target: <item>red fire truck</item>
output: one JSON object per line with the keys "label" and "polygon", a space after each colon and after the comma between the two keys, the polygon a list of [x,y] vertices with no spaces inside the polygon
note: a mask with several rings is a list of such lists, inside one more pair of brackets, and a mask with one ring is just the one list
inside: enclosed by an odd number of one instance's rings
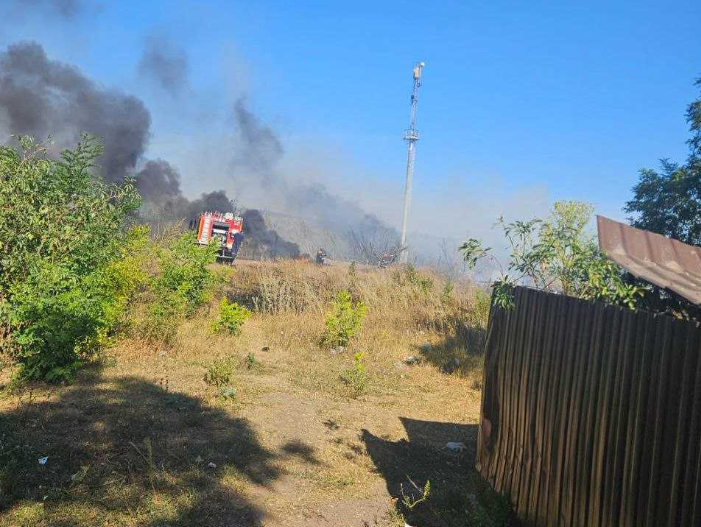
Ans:
{"label": "red fire truck", "polygon": [[200,214],[197,238],[198,245],[206,245],[212,242],[219,243],[220,247],[220,252],[217,259],[228,262],[233,262],[236,257],[243,239],[243,218],[232,213],[206,212]]}

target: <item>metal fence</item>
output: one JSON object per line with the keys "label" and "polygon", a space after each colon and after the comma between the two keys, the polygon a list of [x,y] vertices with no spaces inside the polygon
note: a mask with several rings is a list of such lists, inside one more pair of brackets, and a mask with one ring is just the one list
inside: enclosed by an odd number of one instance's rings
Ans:
{"label": "metal fence", "polygon": [[481,424],[476,467],[497,491],[508,494],[523,525],[568,527],[631,526],[701,526],[701,331],[698,324],[517,287],[514,310],[493,309],[487,338]]}

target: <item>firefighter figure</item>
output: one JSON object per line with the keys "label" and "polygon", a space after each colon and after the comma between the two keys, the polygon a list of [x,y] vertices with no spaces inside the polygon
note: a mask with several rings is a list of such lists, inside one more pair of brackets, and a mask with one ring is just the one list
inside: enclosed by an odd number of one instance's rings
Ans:
{"label": "firefighter figure", "polygon": [[321,248],[317,251],[316,256],[316,264],[320,265],[324,265],[327,255],[325,251]]}

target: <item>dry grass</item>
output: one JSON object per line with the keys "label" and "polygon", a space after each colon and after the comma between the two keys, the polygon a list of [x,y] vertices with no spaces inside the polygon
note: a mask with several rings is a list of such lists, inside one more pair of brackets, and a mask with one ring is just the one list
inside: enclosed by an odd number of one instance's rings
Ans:
{"label": "dry grass", "polygon": [[[425,506],[404,514],[423,525],[462,525],[466,506],[480,398],[480,354],[488,308],[487,296],[468,284],[454,284],[452,290],[440,276],[427,272],[319,267],[304,262],[252,263],[239,262],[222,294],[254,310],[239,336],[212,335],[209,325],[217,310],[217,301],[180,327],[173,346],[167,348],[132,340],[120,341],[100,364],[85,370],[73,386],[55,388],[37,385],[4,396],[0,403],[0,489],[0,525],[320,525],[391,525],[400,520],[393,501],[412,490],[409,479],[421,486],[430,478],[434,491]],[[344,353],[334,354],[319,344],[330,299],[343,288],[369,307],[359,336]],[[352,366],[354,351],[364,352],[368,384],[358,398],[351,398],[339,375]],[[236,395],[204,380],[206,372],[218,361],[234,366],[230,384]],[[469,451],[454,455],[443,448],[447,441],[466,442]],[[419,359],[414,366],[402,362],[411,354]],[[48,455],[50,460],[42,467],[36,459]]]}

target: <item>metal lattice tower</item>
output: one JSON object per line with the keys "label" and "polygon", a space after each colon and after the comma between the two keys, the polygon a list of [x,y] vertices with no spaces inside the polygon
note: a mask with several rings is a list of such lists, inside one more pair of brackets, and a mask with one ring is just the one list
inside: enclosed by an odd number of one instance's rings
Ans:
{"label": "metal lattice tower", "polygon": [[409,128],[405,132],[403,137],[408,143],[408,151],[404,200],[404,206],[403,219],[400,242],[402,250],[400,257],[400,263],[407,263],[408,253],[406,242],[408,219],[411,200],[413,170],[415,157],[415,144],[419,137],[416,127],[416,120],[418,97],[418,90],[421,85],[421,74],[425,64],[424,62],[418,62],[413,69],[413,87],[411,99],[411,108]]}

